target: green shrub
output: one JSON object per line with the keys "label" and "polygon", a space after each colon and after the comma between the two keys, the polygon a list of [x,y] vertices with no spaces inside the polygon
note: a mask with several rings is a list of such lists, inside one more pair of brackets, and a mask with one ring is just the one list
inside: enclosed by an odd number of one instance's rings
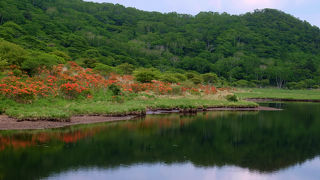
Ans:
{"label": "green shrub", "polygon": [[305,81],[304,79],[304,83],[306,87],[307,88],[311,88],[316,84],[315,80],[311,79],[306,79]]}
{"label": "green shrub", "polygon": [[19,69],[15,69],[12,71],[14,76],[19,76],[17,77],[22,76],[22,71]]}
{"label": "green shrub", "polygon": [[110,84],[112,85],[108,86],[108,88],[112,93],[113,96],[117,96],[120,95],[121,91],[120,89],[117,85],[113,84]]}
{"label": "green shrub", "polygon": [[128,63],[124,63],[119,65],[115,68],[119,71],[116,71],[121,74],[127,75],[131,75],[133,73],[134,69],[135,69],[133,65]]}
{"label": "green shrub", "polygon": [[231,102],[238,102],[238,97],[235,95],[228,95],[224,98],[227,98],[225,99]]}
{"label": "green shrub", "polygon": [[109,76],[110,73],[114,71],[114,68],[110,66],[100,63],[96,63],[94,69],[92,69],[101,75],[104,76]]}
{"label": "green shrub", "polygon": [[201,84],[202,82],[202,77],[201,79],[198,75],[198,77],[193,77],[195,78],[190,79],[193,83],[197,85],[197,84]]}
{"label": "green shrub", "polygon": [[90,49],[86,50],[83,54],[83,56],[88,58],[91,59],[96,58],[100,56],[100,52],[96,49]]}
{"label": "green shrub", "polygon": [[27,58],[28,52],[19,46],[15,44],[2,40],[0,40],[0,57],[1,59],[6,61],[9,65],[16,65],[20,66]]}
{"label": "green shrub", "polygon": [[252,81],[249,81],[248,83],[248,87],[257,87],[257,84]]}
{"label": "green shrub", "polygon": [[296,89],[297,87],[297,82],[288,82],[286,85],[287,88],[290,89]]}
{"label": "green shrub", "polygon": [[191,80],[189,79],[191,79],[198,76],[199,75],[195,72],[188,72],[184,75],[188,78],[187,79]]}
{"label": "green shrub", "polygon": [[50,68],[54,65],[61,64],[65,63],[65,60],[62,58],[52,54],[40,53],[33,53],[22,63],[21,68],[31,74],[35,73],[38,69],[40,67],[45,67]]}
{"label": "green shrub", "polygon": [[213,84],[218,82],[219,80],[218,76],[214,73],[205,73],[207,74],[203,74],[201,75],[203,80],[205,84]]}
{"label": "green shrub", "polygon": [[289,89],[306,89],[307,87],[306,83],[304,82],[306,81],[301,81],[297,82],[290,82],[286,84],[286,87]]}
{"label": "green shrub", "polygon": [[7,68],[8,64],[8,62],[4,59],[1,57],[0,58],[0,71],[2,71]]}
{"label": "green shrub", "polygon": [[137,71],[134,74],[135,77],[138,82],[145,83],[149,83],[153,80],[157,80],[159,76],[156,70],[152,69],[141,69]]}
{"label": "green shrub", "polygon": [[20,37],[25,34],[26,34],[25,30],[22,27],[15,23],[11,21],[9,21],[0,26],[0,36],[10,41]]}
{"label": "green shrub", "polygon": [[52,52],[49,54],[52,54],[62,58],[67,61],[72,59],[71,58],[71,57],[64,52],[62,51],[56,51],[58,50]]}
{"label": "green shrub", "polygon": [[184,75],[180,73],[175,73],[172,75],[180,81],[178,82],[186,81],[187,79],[188,78]]}
{"label": "green shrub", "polygon": [[299,81],[296,86],[296,89],[306,89],[307,87],[307,83],[306,85],[305,81]]}
{"label": "green shrub", "polygon": [[174,76],[173,74],[167,74],[163,75],[160,79],[161,81],[171,83],[178,83],[179,81],[180,80],[175,77]]}
{"label": "green shrub", "polygon": [[172,95],[182,95],[182,91],[180,86],[173,86],[172,89]]}
{"label": "green shrub", "polygon": [[81,59],[84,67],[89,68],[95,68],[96,63],[97,63],[99,62],[95,59],[93,58],[83,58]]}
{"label": "green shrub", "polygon": [[214,85],[219,88],[222,87],[231,86],[230,82],[229,82],[223,77],[221,77],[217,83]]}
{"label": "green shrub", "polygon": [[266,87],[266,86],[270,85],[270,80],[268,79],[262,79],[264,80],[260,80],[260,84],[262,87]]}
{"label": "green shrub", "polygon": [[237,87],[256,87],[256,84],[254,82],[250,82],[246,80],[239,80],[233,83],[233,85]]}

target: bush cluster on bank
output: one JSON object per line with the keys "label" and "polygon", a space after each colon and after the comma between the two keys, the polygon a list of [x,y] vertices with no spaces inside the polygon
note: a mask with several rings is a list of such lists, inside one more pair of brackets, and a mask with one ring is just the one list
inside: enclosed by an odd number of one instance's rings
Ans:
{"label": "bush cluster on bank", "polygon": [[149,92],[158,95],[183,95],[187,93],[196,95],[205,94],[214,94],[218,91],[215,86],[207,84],[195,84],[166,82],[157,80],[157,74],[152,71],[146,70],[136,71],[135,76],[129,75],[122,75],[110,73],[105,76],[101,75],[103,71],[89,68],[84,68],[73,62],[67,62],[69,63],[53,66],[51,69],[47,68],[38,68],[37,72],[36,72],[31,75],[24,73],[16,74],[15,71],[20,70],[14,66],[7,72],[7,76],[3,77],[0,81],[0,94],[5,97],[23,103],[30,103],[36,99],[50,97],[61,97],[67,99],[73,99],[81,97],[86,98],[91,98],[98,92],[105,91],[111,91],[114,96],[121,96],[132,93]]}

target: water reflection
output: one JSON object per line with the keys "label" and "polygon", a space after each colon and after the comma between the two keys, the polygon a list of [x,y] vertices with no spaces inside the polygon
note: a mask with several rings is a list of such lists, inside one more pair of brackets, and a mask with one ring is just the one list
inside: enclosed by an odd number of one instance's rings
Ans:
{"label": "water reflection", "polygon": [[320,158],[315,159],[302,165],[298,165],[275,173],[262,173],[250,170],[245,168],[241,168],[234,166],[213,167],[207,168],[199,168],[190,163],[167,165],[169,164],[140,164],[127,167],[121,167],[114,169],[104,169],[98,168],[82,169],[72,170],[58,174],[54,174],[50,177],[46,179],[50,180],[61,179],[67,180],[82,179],[114,179],[129,180],[133,179],[146,180],[164,180],[162,179],[170,180],[185,179],[183,180],[191,179],[214,180],[265,180],[263,179],[272,180],[281,180],[285,179],[296,180],[319,180]]}
{"label": "water reflection", "polygon": [[[136,131],[146,129],[150,131],[172,128],[178,128],[188,124],[192,121],[196,120],[197,116],[195,115],[185,115],[181,116],[177,114],[170,114],[168,115],[158,115],[148,116],[144,118],[138,118],[133,121],[131,120],[124,123],[122,122],[116,122],[104,124],[94,125],[81,126],[70,128],[62,128],[57,130],[39,131],[14,131],[14,133],[10,133],[6,134],[4,133],[0,134],[0,152],[8,148],[17,149],[41,145],[49,143],[53,141],[59,141],[65,143],[74,143],[81,140],[85,138],[91,137],[102,131],[106,131],[107,129],[111,129],[118,128],[125,129],[129,131]],[[198,117],[205,116],[205,118],[209,118],[213,119],[214,117],[219,116],[226,115],[226,112],[217,112],[213,113],[208,113],[198,114]]]}
{"label": "water reflection", "polygon": [[[289,103],[287,104],[271,104],[271,106],[280,106],[286,110],[279,112],[210,112],[187,116],[176,114],[148,116],[144,119],[138,119],[134,121],[119,122],[80,126],[46,131],[34,131],[0,132],[0,179],[35,179],[47,177],[59,179],[77,178],[83,176],[117,179],[125,179],[128,174],[130,179],[155,179],[159,178],[178,179],[182,176],[186,179],[206,179],[206,176],[221,179],[225,177],[268,178],[290,177],[292,173],[299,177],[305,177],[311,179],[317,176],[320,169],[318,156],[320,152],[320,104],[310,103]],[[216,176],[207,176],[211,173]]]}

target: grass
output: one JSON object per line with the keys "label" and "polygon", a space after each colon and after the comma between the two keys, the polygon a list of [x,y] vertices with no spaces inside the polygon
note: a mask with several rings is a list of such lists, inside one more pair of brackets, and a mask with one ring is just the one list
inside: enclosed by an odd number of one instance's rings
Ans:
{"label": "grass", "polygon": [[258,98],[277,99],[300,100],[320,100],[320,90],[292,90],[273,88],[247,88],[243,89],[240,89],[234,93],[238,96],[243,99],[248,98]]}
{"label": "grass", "polygon": [[18,119],[19,120],[37,120],[41,119],[62,121],[70,119],[71,116],[78,115],[125,115],[133,112],[138,113],[145,112],[147,108],[150,109],[164,109],[181,108],[179,109],[194,108],[219,107],[257,107],[256,103],[246,101],[230,102],[222,98],[217,98],[217,96],[183,96],[179,97],[175,96],[152,96],[134,95],[125,99],[120,103],[111,101],[111,96],[102,93],[97,95],[92,99],[85,99],[67,100],[62,98],[42,99],[37,100],[30,104],[21,104],[9,99],[3,99],[0,103],[0,109],[7,115]]}
{"label": "grass", "polygon": [[[68,120],[75,115],[124,115],[132,113],[144,113],[148,109],[170,109],[177,108],[181,109],[196,108],[219,107],[256,107],[257,103],[242,100],[235,102],[228,101],[224,98],[225,94],[201,96],[197,95],[181,96],[158,96],[147,94],[132,94],[117,102],[113,101],[111,93],[102,92],[98,92],[93,99],[89,99],[81,98],[73,100],[69,100],[61,98],[55,98],[39,99],[30,104],[21,104],[9,99],[4,98],[0,99],[0,114],[2,113],[20,120],[37,120],[41,119],[46,120],[54,120],[61,121]],[[266,88],[262,89],[256,88],[244,88],[236,91],[235,93],[240,99],[253,98],[287,99],[294,100],[320,100],[320,90],[288,90],[272,88]]]}

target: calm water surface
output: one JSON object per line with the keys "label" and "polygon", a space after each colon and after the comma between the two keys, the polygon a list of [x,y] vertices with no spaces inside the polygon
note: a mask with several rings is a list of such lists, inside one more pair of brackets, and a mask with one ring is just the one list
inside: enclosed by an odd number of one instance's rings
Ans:
{"label": "calm water surface", "polygon": [[320,104],[312,103],[290,103],[282,104],[272,103],[268,106],[280,107],[285,111],[275,112],[210,112],[191,115],[170,114],[166,115],[150,115],[145,118],[131,121],[86,125],[53,130],[39,131],[0,131],[0,179],[71,179],[110,179],[114,180],[137,179],[141,180],[146,179],[229,179],[320,179]]}

